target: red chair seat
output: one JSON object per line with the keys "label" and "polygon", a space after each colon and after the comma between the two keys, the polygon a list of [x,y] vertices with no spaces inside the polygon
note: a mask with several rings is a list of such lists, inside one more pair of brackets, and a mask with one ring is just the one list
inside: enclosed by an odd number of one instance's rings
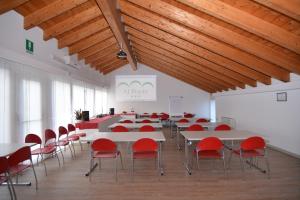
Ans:
{"label": "red chair seat", "polygon": [[79,133],[77,134],[70,135],[73,136],[86,137],[86,133]]}
{"label": "red chair seat", "polygon": [[81,138],[80,137],[76,135],[72,135],[68,137],[68,140],[71,141],[77,141]]}
{"label": "red chair seat", "polygon": [[[242,157],[247,158],[252,157],[263,156],[265,155],[261,152],[257,150],[246,150],[248,151],[243,150],[242,155]],[[240,149],[236,150],[233,150],[234,153],[238,155],[240,155]]]}
{"label": "red chair seat", "polygon": [[117,156],[121,153],[118,151],[116,152],[96,152],[94,153],[93,158],[116,158],[116,156]]}
{"label": "red chair seat", "polygon": [[157,156],[157,152],[152,151],[150,152],[134,152],[133,154],[133,158],[136,159],[151,158],[156,158]]}
{"label": "red chair seat", "polygon": [[30,167],[30,165],[26,164],[17,164],[19,165],[11,166],[9,167],[9,171],[12,176],[19,173],[20,172],[21,172],[26,169]]}
{"label": "red chair seat", "polygon": [[69,141],[67,140],[61,140],[57,142],[57,145],[60,146],[65,146],[69,144]]}

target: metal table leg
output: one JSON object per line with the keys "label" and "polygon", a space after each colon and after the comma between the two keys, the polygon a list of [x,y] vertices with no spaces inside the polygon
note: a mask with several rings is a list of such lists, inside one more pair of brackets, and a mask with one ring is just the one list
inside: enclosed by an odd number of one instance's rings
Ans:
{"label": "metal table leg", "polygon": [[185,137],[185,167],[189,175],[190,175],[192,174],[191,169],[189,157],[189,142]]}
{"label": "metal table leg", "polygon": [[162,162],[163,159],[162,154],[162,142],[159,142],[159,159],[158,159],[160,174],[161,176],[164,175],[164,170]]}
{"label": "metal table leg", "polygon": [[[94,170],[98,165],[98,163],[96,163],[91,167],[89,167],[89,171],[85,174],[85,176],[89,176]],[[90,149],[90,161],[92,158],[92,152],[91,145],[89,145]],[[90,144],[90,142],[87,143]]]}

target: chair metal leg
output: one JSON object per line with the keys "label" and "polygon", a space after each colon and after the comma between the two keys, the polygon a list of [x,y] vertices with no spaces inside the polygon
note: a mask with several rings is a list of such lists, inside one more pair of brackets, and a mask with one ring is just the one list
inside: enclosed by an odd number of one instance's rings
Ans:
{"label": "chair metal leg", "polygon": [[41,162],[42,162],[44,166],[45,174],[47,177],[47,170],[45,161],[43,155],[41,153]]}
{"label": "chair metal leg", "polygon": [[38,182],[35,170],[33,164],[32,159],[30,159],[31,165],[34,175],[36,183],[36,191],[38,188]]}
{"label": "chair metal leg", "polygon": [[12,191],[12,188],[10,188],[14,186],[9,182],[9,176],[5,174],[5,176],[7,179],[7,184],[11,199],[12,200],[14,199],[14,195]]}
{"label": "chair metal leg", "polygon": [[7,185],[8,185],[10,191],[11,197],[12,200],[15,199],[13,200],[17,200],[16,192],[13,185],[12,181],[10,177],[10,174],[8,173]]}
{"label": "chair metal leg", "polygon": [[71,155],[72,159],[75,159],[74,154],[73,156],[72,146],[70,142],[68,146],[69,146],[69,148]]}
{"label": "chair metal leg", "polygon": [[37,166],[39,166],[39,161],[38,158],[39,160],[39,155],[41,154],[37,154]]}
{"label": "chair metal leg", "polygon": [[119,153],[121,164],[123,170],[124,168],[122,156],[121,152],[120,155]]}
{"label": "chair metal leg", "polygon": [[118,181],[117,170],[117,168],[118,158],[116,154],[115,161],[115,173],[116,183]]}
{"label": "chair metal leg", "polygon": [[100,171],[101,169],[101,158],[98,158],[99,168]]}
{"label": "chair metal leg", "polygon": [[199,156],[197,151],[196,152],[197,165],[197,169],[199,170]]}
{"label": "chair metal leg", "polygon": [[91,181],[92,171],[94,164],[94,160],[95,159],[91,158],[90,163],[90,168],[89,181]]}
{"label": "chair metal leg", "polygon": [[82,152],[83,148],[81,141],[79,139],[79,142],[80,146]]}
{"label": "chair metal leg", "polygon": [[60,146],[58,146],[60,150],[60,152],[62,156],[63,160],[63,165],[64,163],[64,156],[62,150]]}
{"label": "chair metal leg", "polygon": [[230,165],[233,152],[231,150],[230,155],[228,161],[228,169],[230,169]]}
{"label": "chair metal leg", "polygon": [[242,172],[244,173],[244,160],[240,154],[240,163]]}
{"label": "chair metal leg", "polygon": [[270,178],[270,168],[268,158],[265,154],[264,158],[266,163],[267,169],[268,178]]}
{"label": "chair metal leg", "polygon": [[[55,152],[55,155],[58,161],[59,167],[61,166],[59,157],[58,156],[57,152]],[[52,153],[52,155],[53,155],[53,154]]]}

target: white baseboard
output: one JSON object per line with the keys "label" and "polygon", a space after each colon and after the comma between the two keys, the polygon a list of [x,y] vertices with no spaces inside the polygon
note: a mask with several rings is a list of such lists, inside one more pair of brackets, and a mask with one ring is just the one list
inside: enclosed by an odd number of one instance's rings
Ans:
{"label": "white baseboard", "polygon": [[298,154],[293,153],[278,147],[273,145],[267,144],[269,145],[266,145],[272,149],[279,151],[290,156],[300,159],[300,155]]}

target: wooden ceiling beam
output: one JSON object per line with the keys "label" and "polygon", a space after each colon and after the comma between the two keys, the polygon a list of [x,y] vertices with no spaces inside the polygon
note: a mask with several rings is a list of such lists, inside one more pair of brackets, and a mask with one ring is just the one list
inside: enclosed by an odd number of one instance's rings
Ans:
{"label": "wooden ceiling beam", "polygon": [[48,1],[51,2],[42,8],[35,11],[24,17],[24,28],[27,30],[42,23],[71,9],[79,5],[88,1],[89,0],[58,0],[54,1]]}
{"label": "wooden ceiling beam", "polygon": [[109,67],[103,69],[102,71],[104,75],[105,75],[124,66],[124,65],[128,64],[128,61],[126,60],[120,60],[120,62],[117,62],[112,65]]}
{"label": "wooden ceiling beam", "polygon": [[101,60],[105,57],[109,55],[113,54],[117,55],[115,54],[119,51],[119,47],[117,43],[114,44],[102,50],[97,52],[98,53],[93,54],[88,57],[85,58],[85,62],[86,64],[90,63],[94,63],[96,61]]}
{"label": "wooden ceiling beam", "polygon": [[139,49],[134,47],[133,49],[134,51],[137,56],[142,55],[146,56],[151,59],[160,61],[169,65],[172,70],[175,70],[184,75],[188,76],[193,79],[198,80],[212,87],[218,88],[220,90],[228,90],[228,88],[233,89],[234,91],[235,87],[233,86],[229,86],[223,83],[221,83],[214,79],[209,79],[212,77],[206,76],[206,75],[195,70],[189,68],[173,60],[155,53],[147,50],[145,49]]}
{"label": "wooden ceiling beam", "polygon": [[[131,27],[127,27],[127,29],[138,34],[138,30],[143,33],[148,34],[160,40],[182,49],[186,51],[201,57],[209,61],[233,71],[234,71],[244,76],[261,82],[265,84],[271,84],[271,78],[264,74],[256,71],[241,64],[214,53],[197,45],[191,43],[187,41],[173,35],[160,30],[152,26],[146,24],[133,18],[123,14],[123,18],[125,23]],[[240,80],[244,81],[244,79],[238,76],[233,76]],[[253,85],[250,84],[248,85],[255,86],[255,81],[253,81]]]}
{"label": "wooden ceiling beam", "polygon": [[44,32],[43,37],[46,41],[56,36],[64,33],[74,28],[91,20],[101,15],[101,11],[99,9],[96,5],[89,8],[70,16],[64,20],[54,24],[54,25],[49,27],[49,28],[44,29]]}
{"label": "wooden ceiling beam", "polygon": [[2,0],[0,6],[0,15],[17,7],[29,1],[30,0]]}
{"label": "wooden ceiling beam", "polygon": [[254,0],[254,1],[272,9],[276,11],[286,15],[298,21],[300,21],[300,1],[298,0]]}
{"label": "wooden ceiling beam", "polygon": [[177,36],[197,45],[201,45],[202,47],[206,48],[211,51],[228,58],[234,60],[247,66],[253,69],[261,72],[265,74],[273,77],[284,82],[288,82],[290,79],[289,71],[283,69],[278,66],[261,59],[253,55],[240,50],[233,47],[222,42],[217,41],[209,37],[205,36],[183,26],[173,22],[149,11],[142,9],[138,7],[133,4],[123,0],[120,0],[120,4],[122,12],[140,19],[142,21],[153,26]]}
{"label": "wooden ceiling beam", "polygon": [[97,3],[102,12],[106,19],[119,44],[122,44],[125,52],[126,52],[127,56],[127,60],[128,60],[133,70],[137,70],[137,62],[133,56],[131,46],[130,48],[129,42],[127,36],[125,32],[123,23],[121,22],[121,18],[119,10],[117,10],[117,4],[116,0],[96,0]]}
{"label": "wooden ceiling beam", "polygon": [[97,52],[101,51],[107,47],[112,46],[110,45],[116,44],[117,46],[117,42],[115,38],[114,37],[110,37],[112,38],[107,39],[104,41],[98,43],[84,50],[79,52],[78,54],[78,58],[79,60],[84,59],[92,55],[97,53]]}
{"label": "wooden ceiling beam", "polygon": [[184,82],[197,88],[207,92],[209,93],[213,93],[218,92],[214,89],[212,89],[203,85],[201,85],[197,83],[193,80],[192,80],[187,77],[181,75],[176,72],[166,70],[164,65],[158,62],[152,61],[146,58],[140,57],[142,58],[138,58],[138,60],[139,62],[144,64],[147,66],[165,74],[179,80]]}
{"label": "wooden ceiling beam", "polygon": [[109,26],[108,25],[105,19],[99,17],[92,22],[87,25],[83,26],[77,30],[71,30],[65,35],[58,39],[58,47],[59,49],[67,46],[76,42],[92,35],[97,32],[102,30]]}
{"label": "wooden ceiling beam", "polygon": [[[139,0],[130,1],[136,4],[175,21],[207,35],[217,39],[258,57],[288,70],[300,74],[300,55],[292,56],[274,49],[260,42],[238,33],[198,16],[194,13],[191,13],[191,8],[183,4],[173,1],[167,1],[168,3],[158,0],[149,1]],[[260,26],[258,30],[269,30],[264,36],[269,38],[270,35],[275,36],[280,36],[279,40],[277,37],[277,42],[280,40],[282,45],[283,44],[287,45],[289,43],[293,45],[298,45],[298,54],[300,51],[300,37],[279,27],[269,23],[265,23],[265,26]],[[233,7],[232,10],[227,12],[226,14],[231,13],[235,20],[239,22],[242,21],[243,26],[247,22],[251,28],[258,24],[262,24],[265,22],[259,18],[255,17],[255,20],[251,18],[253,16]],[[197,1],[201,6],[203,2],[215,4],[221,3],[221,1]],[[224,15],[223,9],[216,14],[220,13]],[[220,8],[225,8],[223,4]],[[257,34],[260,32],[256,32],[253,34]],[[199,6],[202,9],[203,11],[203,7]],[[295,52],[296,47],[294,49]]]}
{"label": "wooden ceiling beam", "polygon": [[91,63],[92,66],[98,67],[102,67],[110,65],[113,61],[115,61],[119,60],[116,56],[116,54],[110,54],[104,57],[103,58],[103,59],[95,61],[96,62]]}
{"label": "wooden ceiling beam", "polygon": [[84,50],[100,42],[104,41],[109,38],[113,37],[113,35],[110,29],[108,28],[105,29],[94,34],[93,35],[83,39],[69,46],[69,54],[72,55],[79,52]]}
{"label": "wooden ceiling beam", "polygon": [[[141,32],[135,31],[132,29],[128,28],[128,31],[130,35],[130,40],[132,35],[136,38],[138,38],[134,40],[140,39],[145,44],[149,43],[155,46],[163,49],[170,52],[196,63],[209,69],[229,77],[238,81],[242,83],[245,83],[251,86],[256,86],[256,81],[252,79],[246,77],[240,74],[233,71],[227,69],[212,62],[210,62],[194,54],[190,53],[175,46],[169,44],[163,41],[157,39],[151,36]],[[243,84],[236,84],[240,87],[243,87]]]}
{"label": "wooden ceiling beam", "polygon": [[[221,1],[209,1],[187,0],[178,0],[182,3],[197,9],[208,14],[225,21],[236,26],[261,37],[274,43],[284,47],[299,54],[300,52],[300,36],[297,35],[282,28],[255,16],[240,9],[234,7]],[[277,58],[276,51],[266,51],[271,53],[270,58],[275,57],[276,59],[275,61],[282,60],[282,55]],[[251,42],[245,43],[254,47],[255,41]],[[292,1],[282,1],[286,4],[291,4]],[[229,35],[233,37],[231,38],[238,39],[235,35]],[[298,0],[298,8],[300,8],[300,4]],[[260,53],[264,53],[263,51],[258,49]],[[226,35],[225,31],[223,35]],[[241,44],[240,42],[236,41],[236,42]],[[265,0],[262,2],[266,2]],[[267,46],[264,47],[267,48]]]}

